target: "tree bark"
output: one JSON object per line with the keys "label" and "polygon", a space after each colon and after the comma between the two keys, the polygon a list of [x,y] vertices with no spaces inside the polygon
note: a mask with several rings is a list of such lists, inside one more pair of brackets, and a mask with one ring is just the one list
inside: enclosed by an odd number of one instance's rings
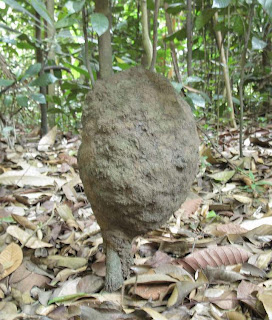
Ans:
{"label": "tree bark", "polygon": [[95,12],[103,14],[108,18],[109,22],[109,27],[105,33],[98,37],[99,60],[99,74],[101,79],[105,79],[111,76],[112,74],[112,57],[111,36],[110,32],[111,26],[111,15],[110,4],[109,0],[95,0]]}
{"label": "tree bark", "polygon": [[[47,111],[47,104],[40,104],[41,116],[41,136],[43,136],[48,133]],[[42,42],[41,25],[41,19],[40,15],[36,12],[37,21],[35,29],[35,35],[37,40],[40,44],[40,46]],[[44,55],[41,46],[36,48],[36,58],[37,62],[41,64],[42,68],[39,74],[41,76],[44,72]],[[44,95],[46,98],[46,88],[47,87],[44,86],[40,87],[40,93]]]}
{"label": "tree bark", "polygon": [[147,4],[146,0],[142,0],[141,3],[141,9],[142,13],[141,18],[142,30],[142,34],[143,46],[145,53],[142,60],[142,65],[146,68],[150,68],[151,63],[152,59],[152,45],[149,36],[148,19],[147,8]]}
{"label": "tree bark", "polygon": [[[54,26],[48,23],[47,28],[47,37],[49,41],[49,47],[50,45],[48,56],[48,60],[55,65],[55,52],[53,44],[54,40],[55,32]],[[54,20],[54,0],[47,0],[46,3],[47,6],[47,10],[53,22]],[[55,94],[55,83],[48,85],[48,95],[52,98]],[[49,113],[49,117],[48,118],[50,127],[54,127],[55,123],[55,113]],[[55,106],[54,102],[48,102],[47,105],[47,109],[53,109],[56,107]],[[49,71],[53,74],[54,74],[54,70]]]}
{"label": "tree bark", "polygon": [[[177,81],[180,83],[182,82],[180,72],[179,70],[177,56],[175,46],[173,41],[170,41],[171,56],[176,77],[177,77]],[[168,35],[171,35],[173,32],[171,18],[169,14],[167,12],[168,5],[165,1],[164,6],[165,12],[166,24],[168,31]]]}
{"label": "tree bark", "polygon": [[[230,123],[236,130],[237,126],[235,119],[235,116],[232,98],[232,93],[229,75],[228,63],[226,57],[224,48],[222,40],[222,35],[220,31],[215,31],[216,35],[218,47],[220,54],[221,61],[223,66],[223,71],[224,75],[227,98],[227,100],[228,106],[230,110]],[[216,12],[215,14],[215,26],[216,24],[218,19],[218,15]]]}
{"label": "tree bark", "polygon": [[85,60],[86,65],[90,78],[92,87],[93,87],[95,82],[92,70],[90,63],[89,56],[88,35],[88,20],[86,6],[84,5],[82,9],[83,30],[84,38]]}
{"label": "tree bark", "polygon": [[152,60],[150,68],[151,71],[154,71],[155,69],[156,60],[157,56],[157,49],[158,31],[158,16],[159,12],[160,2],[159,0],[155,0],[154,16],[153,23],[153,51]]}
{"label": "tree bark", "polygon": [[246,57],[248,46],[249,39],[251,31],[252,22],[254,13],[254,5],[251,5],[251,7],[248,19],[249,19],[248,28],[247,33],[246,31],[245,39],[244,48],[242,53],[240,65],[241,67],[241,72],[239,85],[239,89],[240,109],[240,124],[239,143],[240,157],[243,157],[243,124],[244,104],[244,96],[243,92],[245,72]]}
{"label": "tree bark", "polygon": [[193,75],[192,64],[192,0],[187,0],[187,14],[186,25],[187,43],[187,72],[188,76],[192,76]]}

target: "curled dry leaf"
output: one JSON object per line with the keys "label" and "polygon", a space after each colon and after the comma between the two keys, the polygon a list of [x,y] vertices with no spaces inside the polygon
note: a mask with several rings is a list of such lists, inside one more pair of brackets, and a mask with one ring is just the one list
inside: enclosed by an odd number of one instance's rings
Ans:
{"label": "curled dry leaf", "polygon": [[4,269],[0,270],[2,271],[0,275],[0,280],[4,278],[10,274],[14,271],[21,265],[23,258],[23,254],[21,249],[20,246],[15,243],[11,243],[1,252],[0,257],[0,263]]}
{"label": "curled dry leaf", "polygon": [[180,264],[189,272],[193,272],[199,269],[203,269],[208,266],[217,267],[224,265],[232,265],[246,262],[251,255],[252,254],[238,246],[230,245],[226,245],[228,246],[224,246],[218,247],[214,246],[209,248],[197,251],[189,255],[184,258],[177,261]]}
{"label": "curled dry leaf", "polygon": [[30,248],[35,249],[39,248],[52,247],[52,245],[48,243],[44,242],[33,236],[30,239],[30,234],[25,231],[21,229],[17,226],[9,226],[6,231],[9,234],[20,241],[23,244],[27,247]]}

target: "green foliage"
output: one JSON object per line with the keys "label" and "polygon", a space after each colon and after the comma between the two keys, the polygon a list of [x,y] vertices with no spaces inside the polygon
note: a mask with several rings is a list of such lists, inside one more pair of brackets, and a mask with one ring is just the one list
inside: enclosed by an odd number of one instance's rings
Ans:
{"label": "green foliage", "polygon": [[[0,13],[1,18],[0,51],[5,58],[8,70],[12,73],[12,77],[8,77],[0,70],[0,88],[4,93],[0,98],[0,112],[8,117],[11,112],[23,109],[23,113],[16,113],[20,121],[39,122],[39,104],[50,103],[49,112],[55,113],[57,123],[64,129],[78,127],[85,96],[90,89],[90,76],[86,66],[82,24],[82,7],[86,5],[88,17],[88,51],[90,63],[95,81],[98,76],[98,37],[108,29],[109,21],[104,15],[95,12],[93,2],[64,0],[55,0],[55,16],[53,20],[42,0],[2,0],[7,5]],[[193,75],[187,78],[187,49],[186,20],[187,10],[185,2],[174,0],[166,0],[169,6],[167,11],[170,15],[173,28],[172,35],[167,32],[163,2],[161,2],[158,21],[158,50],[156,70],[170,79],[178,92],[184,91],[188,102],[199,116],[203,116],[213,120],[218,116],[224,123],[227,110],[224,81],[220,56],[215,37],[215,30],[222,33],[223,45],[228,57],[228,64],[233,92],[232,99],[238,114],[240,101],[239,100],[240,63],[249,19],[249,5],[247,1],[215,0],[209,5],[202,1],[196,0],[193,9],[193,59],[192,63]],[[267,107],[272,93],[271,79],[263,82],[255,79],[266,79],[271,71],[271,24],[272,0],[258,0],[254,6],[255,10],[247,55],[246,73],[244,101],[245,109],[257,111]],[[143,53],[140,20],[140,12],[136,2],[131,0],[125,1],[119,0],[114,2],[112,10],[112,33],[113,68],[115,72],[140,64]],[[177,54],[182,83],[178,83],[173,67],[170,42],[173,42]],[[148,6],[150,13],[150,34],[152,39],[154,1],[148,0]],[[40,89],[55,84],[56,89],[53,95],[40,93]],[[42,40],[36,39],[36,27],[41,23]],[[43,54],[43,64],[37,63],[37,50]],[[50,39],[47,35],[51,26],[55,34]],[[49,71],[49,66],[65,67],[61,69],[56,68]],[[216,12],[219,20],[214,24]],[[41,22],[38,18],[37,12],[41,17]],[[50,56],[52,50],[55,57]]]}
{"label": "green foliage", "polygon": [[93,13],[91,16],[91,23],[94,31],[97,32],[98,36],[100,36],[107,31],[108,27],[109,27],[109,23],[108,19],[105,15],[98,13]]}

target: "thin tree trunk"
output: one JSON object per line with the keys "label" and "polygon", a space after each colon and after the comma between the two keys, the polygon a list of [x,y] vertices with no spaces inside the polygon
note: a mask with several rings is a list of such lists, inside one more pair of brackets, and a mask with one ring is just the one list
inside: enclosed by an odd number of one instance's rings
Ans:
{"label": "thin tree trunk", "polygon": [[142,64],[145,68],[149,68],[151,64],[152,58],[152,45],[149,36],[148,19],[147,6],[147,2],[146,0],[142,0],[141,3],[141,9],[142,13],[141,18],[142,30],[142,34],[143,46],[145,53],[142,60]]}
{"label": "thin tree trunk", "polygon": [[248,28],[245,38],[244,48],[242,53],[240,65],[241,67],[241,72],[239,85],[239,89],[240,109],[240,128],[239,141],[240,157],[243,157],[243,123],[244,103],[244,97],[243,93],[244,81],[245,71],[246,57],[248,46],[249,39],[251,31],[252,23],[254,12],[254,5],[251,5],[251,7],[248,19],[249,19]]}
{"label": "thin tree trunk", "polygon": [[[47,112],[47,104],[40,104],[41,116],[41,136],[44,136],[48,131]],[[42,68],[39,75],[42,75],[44,72],[44,55],[41,46],[36,48],[36,58],[37,62],[41,64]],[[36,12],[36,16],[39,22],[36,23],[35,31],[35,35],[38,42],[41,44],[42,40],[41,29],[41,19],[40,15]],[[40,93],[44,95],[46,98],[46,88],[47,87],[44,86],[40,87]]]}
{"label": "thin tree trunk", "polygon": [[[177,56],[175,46],[173,41],[170,41],[170,43],[171,55],[175,73],[177,80],[180,84],[182,82],[180,72],[179,70]],[[165,12],[166,24],[168,31],[168,35],[171,35],[173,32],[171,18],[169,14],[167,12],[168,5],[165,1],[164,6]]]}
{"label": "thin tree trunk", "polygon": [[111,37],[110,33],[111,23],[111,15],[110,4],[109,0],[95,0],[95,12],[103,14],[108,18],[109,22],[109,27],[107,31],[105,33],[98,37],[99,60],[99,70],[100,78],[105,79],[111,76],[112,74],[112,56]]}
{"label": "thin tree trunk", "polygon": [[[228,106],[230,110],[230,120],[232,127],[237,128],[237,125],[235,120],[235,116],[232,98],[232,93],[230,81],[229,74],[228,64],[226,59],[225,52],[222,40],[222,35],[220,31],[216,31],[215,33],[216,33],[217,42],[220,54],[221,60],[223,67],[223,71],[224,75],[227,98],[227,100]],[[218,15],[216,12],[215,14],[215,26],[216,24],[218,19]]]}
{"label": "thin tree trunk", "polygon": [[192,0],[187,0],[187,16],[186,25],[187,43],[187,72],[188,76],[192,76],[193,72],[192,67],[192,26],[193,28],[192,21]]}
{"label": "thin tree trunk", "polygon": [[159,12],[160,2],[159,0],[155,0],[154,16],[153,23],[153,51],[152,60],[150,68],[151,71],[154,71],[155,69],[156,60],[157,56],[157,49],[158,31],[158,16]]}
{"label": "thin tree trunk", "polygon": [[[53,44],[55,33],[54,25],[48,24],[47,27],[47,37],[49,41],[49,45],[50,47],[48,55],[48,60],[55,65],[55,52]],[[53,22],[54,20],[54,0],[47,0],[46,3],[47,6],[47,10]],[[55,123],[55,113],[53,112],[54,113],[49,113],[49,114],[48,118],[50,127],[54,127]],[[48,95],[51,97],[55,95],[55,83],[48,85]],[[54,102],[48,102],[47,105],[47,109],[53,109],[56,107],[55,106]],[[49,71],[53,74],[54,74],[54,70]]]}
{"label": "thin tree trunk", "polygon": [[84,5],[82,9],[83,30],[84,38],[85,44],[84,42],[85,60],[86,65],[90,78],[92,87],[93,87],[95,82],[92,70],[90,63],[89,56],[88,35],[88,20],[86,6]]}

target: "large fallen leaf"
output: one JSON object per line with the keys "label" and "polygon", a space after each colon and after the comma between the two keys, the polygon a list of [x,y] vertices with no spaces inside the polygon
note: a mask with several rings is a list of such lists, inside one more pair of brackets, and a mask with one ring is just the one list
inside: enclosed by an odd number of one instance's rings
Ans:
{"label": "large fallen leaf", "polygon": [[246,262],[252,254],[242,248],[238,246],[229,245],[219,247],[213,246],[209,248],[197,251],[189,255],[184,258],[177,261],[180,264],[189,272],[193,272],[199,269],[203,269],[208,266],[217,267],[224,265],[233,265]]}
{"label": "large fallen leaf", "polygon": [[49,177],[41,174],[36,170],[24,169],[25,170],[13,171],[9,171],[0,175],[0,184],[7,185],[16,185],[20,187],[23,187],[27,185],[30,186],[42,187],[57,184],[59,188],[60,187],[66,182],[65,180],[58,178]]}
{"label": "large fallen leaf", "polygon": [[49,255],[49,256],[43,259],[42,260],[43,263],[47,265],[51,268],[58,267],[68,267],[71,269],[78,269],[86,265],[87,264],[87,260],[84,258],[79,257],[75,257],[56,255]]}
{"label": "large fallen leaf", "polygon": [[272,226],[272,216],[268,217],[265,217],[260,219],[250,220],[245,220],[241,223],[241,227],[244,228],[248,230],[252,230],[263,225],[268,225]]}
{"label": "large fallen leaf", "polygon": [[233,170],[229,171],[225,170],[226,171],[223,171],[216,173],[208,175],[210,177],[217,181],[224,182],[224,183],[228,181],[232,178],[235,173],[235,171]]}
{"label": "large fallen leaf", "polygon": [[272,297],[272,290],[268,290],[261,293],[259,293],[258,296],[259,300],[262,302],[266,312],[269,320],[272,320],[272,303],[271,305]]}
{"label": "large fallen leaf", "polygon": [[48,151],[49,147],[51,147],[55,142],[55,140],[57,132],[57,126],[56,126],[52,128],[47,134],[43,136],[39,142],[38,146],[38,150],[41,151]]}
{"label": "large fallen leaf", "polygon": [[15,243],[11,243],[1,252],[0,257],[0,263],[2,267],[2,271],[0,275],[0,280],[4,278],[10,274],[14,271],[21,265],[23,258],[23,254],[21,249],[20,246]]}
{"label": "large fallen leaf", "polygon": [[9,234],[20,241],[23,244],[27,247],[30,248],[35,249],[39,248],[52,247],[52,244],[47,243],[40,240],[34,236],[33,235],[30,239],[30,234],[23,230],[17,226],[9,226],[6,231]]}

